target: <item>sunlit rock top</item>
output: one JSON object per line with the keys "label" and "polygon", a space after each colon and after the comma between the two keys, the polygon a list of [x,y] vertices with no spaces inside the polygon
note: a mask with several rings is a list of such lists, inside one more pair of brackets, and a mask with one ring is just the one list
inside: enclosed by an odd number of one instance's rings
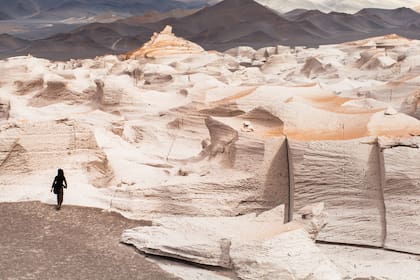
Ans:
{"label": "sunlit rock top", "polygon": [[194,43],[184,39],[176,36],[172,31],[172,27],[168,25],[159,33],[154,33],[154,34],[149,41],[145,43],[142,47],[132,52],[127,54],[127,58],[139,58],[144,57],[149,58],[166,56],[184,54],[192,54],[204,52],[204,49],[198,45]]}

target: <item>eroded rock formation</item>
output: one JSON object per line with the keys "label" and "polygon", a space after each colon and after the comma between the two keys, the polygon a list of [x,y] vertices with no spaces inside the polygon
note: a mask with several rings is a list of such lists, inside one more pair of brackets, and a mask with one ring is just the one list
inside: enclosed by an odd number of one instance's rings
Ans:
{"label": "eroded rock formation", "polygon": [[[164,226],[155,225],[149,233],[142,231],[137,245],[150,251],[157,250],[166,255],[181,253],[164,242],[166,236],[178,237],[184,260],[194,260],[200,263],[234,268],[244,279],[264,278],[264,270],[286,277],[306,278],[312,271],[321,280],[329,265],[322,272],[311,266],[303,268],[301,261],[309,261],[306,255],[324,264],[310,238],[323,241],[372,246],[414,253],[420,253],[416,234],[420,229],[417,217],[419,185],[418,139],[420,132],[418,89],[420,78],[419,42],[391,36],[330,46],[322,46],[318,49],[274,47],[260,49],[240,48],[223,53],[208,51],[175,36],[168,27],[125,60],[112,56],[64,62],[52,62],[31,57],[19,57],[0,62],[0,96],[13,104],[9,114],[2,106],[0,125],[0,201],[39,200],[50,203],[54,202],[48,190],[57,168],[64,168],[71,182],[67,198],[69,203],[118,211],[132,218],[159,220],[166,216]],[[300,230],[283,232],[251,244],[234,243],[239,236],[220,233],[223,222],[257,218],[249,213],[263,213],[284,204],[286,213],[277,218],[282,222],[299,221],[309,233],[301,234]],[[185,233],[173,229],[182,227],[180,216],[199,216],[207,226],[198,228],[191,240],[182,239]],[[208,220],[218,223],[215,235],[208,236]],[[299,258],[292,264],[284,252],[293,254],[295,248]],[[244,232],[260,225],[247,222]],[[323,207],[329,215],[328,224],[320,211]],[[309,244],[302,252],[297,243]],[[230,263],[225,256],[230,247]],[[158,233],[161,239],[152,240]]]}
{"label": "eroded rock formation", "polygon": [[6,121],[9,117],[10,111],[10,100],[0,99],[0,119],[6,119]]}
{"label": "eroded rock formation", "polygon": [[[60,120],[42,122],[22,123],[18,123],[11,125],[5,125],[1,126],[0,142],[3,147],[0,152],[0,174],[3,184],[17,185],[22,184],[37,184],[35,178],[43,176],[59,167],[63,168],[71,173],[81,173],[84,169],[89,176],[88,182],[97,187],[108,187],[113,177],[113,173],[108,163],[106,156],[96,143],[95,137],[90,127],[85,124],[65,119]],[[48,184],[44,185],[47,190],[50,183],[48,178]],[[27,176],[19,176],[23,171]],[[31,178],[35,180],[34,182],[30,182]]]}
{"label": "eroded rock formation", "polygon": [[257,216],[253,214],[238,217],[192,218],[185,217],[165,218],[157,219],[151,227],[141,227],[124,231],[121,241],[133,245],[138,249],[146,254],[171,257],[194,263],[208,265],[233,270],[240,279],[273,279],[273,275],[282,279],[342,279],[334,265],[322,254],[309,237],[308,233],[297,223],[283,224],[284,216],[283,205]]}
{"label": "eroded rock formation", "polygon": [[200,53],[205,51],[198,45],[184,39],[175,36],[172,32],[172,26],[167,26],[159,33],[154,33],[150,41],[146,43],[139,49],[127,54],[127,58],[152,58],[173,55]]}

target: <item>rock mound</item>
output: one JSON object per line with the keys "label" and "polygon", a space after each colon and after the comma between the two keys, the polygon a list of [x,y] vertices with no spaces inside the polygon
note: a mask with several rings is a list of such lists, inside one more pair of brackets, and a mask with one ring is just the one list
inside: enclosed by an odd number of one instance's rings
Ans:
{"label": "rock mound", "polygon": [[204,52],[203,48],[196,44],[179,37],[175,36],[172,32],[172,26],[167,26],[159,33],[154,33],[150,40],[146,43],[140,48],[126,55],[127,58],[152,58],[175,55],[190,54],[195,54]]}
{"label": "rock mound", "polygon": [[284,206],[282,205],[258,216],[254,214],[236,217],[194,218],[185,217],[163,218],[154,221],[152,227],[142,227],[126,230],[121,237],[122,242],[133,245],[138,249],[146,254],[169,257],[194,263],[201,264],[233,270],[240,279],[274,279],[273,275],[279,279],[290,279],[337,280],[341,278],[332,262],[320,252],[301,225],[296,223],[283,224]]}

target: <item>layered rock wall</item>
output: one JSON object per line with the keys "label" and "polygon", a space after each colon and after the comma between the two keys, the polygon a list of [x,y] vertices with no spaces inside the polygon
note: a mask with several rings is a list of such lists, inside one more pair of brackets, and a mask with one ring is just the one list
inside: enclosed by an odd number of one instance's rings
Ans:
{"label": "layered rock wall", "polygon": [[293,166],[292,170],[294,179],[293,206],[294,212],[310,203],[325,202],[329,216],[329,223],[318,238],[325,241],[379,246],[383,246],[383,227],[381,218],[384,214],[378,149],[375,143],[375,139],[366,138],[346,141],[323,141],[303,142],[289,140],[291,159]]}
{"label": "layered rock wall", "polygon": [[385,248],[418,254],[420,253],[420,242],[419,238],[420,224],[420,144],[420,138],[417,137],[410,140],[398,143],[394,143],[394,145],[382,147],[382,154],[385,172],[384,177],[384,202],[386,210],[386,233]]}
{"label": "layered rock wall", "polygon": [[24,172],[28,175],[36,175],[48,170],[53,170],[59,168],[66,170],[72,170],[82,167],[86,170],[90,178],[91,183],[98,187],[105,187],[112,178],[112,171],[108,165],[106,157],[103,151],[97,145],[94,134],[88,126],[84,124],[67,120],[28,123],[23,123],[12,125],[7,125],[0,127],[0,176],[4,185],[18,183],[23,179],[22,176],[16,176]]}
{"label": "layered rock wall", "polygon": [[292,202],[291,211],[295,212],[309,203],[324,202],[329,215],[328,224],[318,236],[318,240],[330,242],[364,245],[387,248],[416,254],[420,253],[419,245],[417,236],[420,229],[418,218],[419,213],[420,185],[419,137],[413,137],[408,139],[396,140],[385,138],[366,138],[344,141],[317,141],[305,142],[288,140],[290,159],[289,164],[291,168],[291,198]]}

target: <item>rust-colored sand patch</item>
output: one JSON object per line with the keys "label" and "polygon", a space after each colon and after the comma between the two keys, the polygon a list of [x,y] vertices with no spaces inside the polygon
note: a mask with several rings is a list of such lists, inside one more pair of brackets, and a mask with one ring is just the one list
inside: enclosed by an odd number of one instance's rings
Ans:
{"label": "rust-colored sand patch", "polygon": [[307,131],[303,132],[296,130],[292,130],[285,133],[287,137],[292,139],[306,141],[330,140],[347,140],[365,137],[369,135],[366,127],[362,127],[347,129],[344,125],[343,128],[335,131],[321,132],[314,129],[313,131]]}
{"label": "rust-colored sand patch", "polygon": [[292,85],[291,87],[297,88],[301,87],[305,88],[318,86],[317,85],[317,83],[308,83],[304,84]]}
{"label": "rust-colored sand patch", "polygon": [[265,129],[262,133],[262,136],[269,137],[273,137],[284,136],[283,127],[284,126],[279,126],[277,127],[270,128],[266,130]]}
{"label": "rust-colored sand patch", "polygon": [[253,87],[246,89],[239,92],[235,94],[224,98],[210,103],[212,105],[220,105],[228,103],[239,99],[247,96],[253,93],[257,88],[258,87]]}
{"label": "rust-colored sand patch", "polygon": [[413,74],[409,74],[397,80],[391,81],[386,84],[388,86],[394,87],[399,86],[405,83],[410,80],[411,80],[420,76],[418,73],[411,73]]}

